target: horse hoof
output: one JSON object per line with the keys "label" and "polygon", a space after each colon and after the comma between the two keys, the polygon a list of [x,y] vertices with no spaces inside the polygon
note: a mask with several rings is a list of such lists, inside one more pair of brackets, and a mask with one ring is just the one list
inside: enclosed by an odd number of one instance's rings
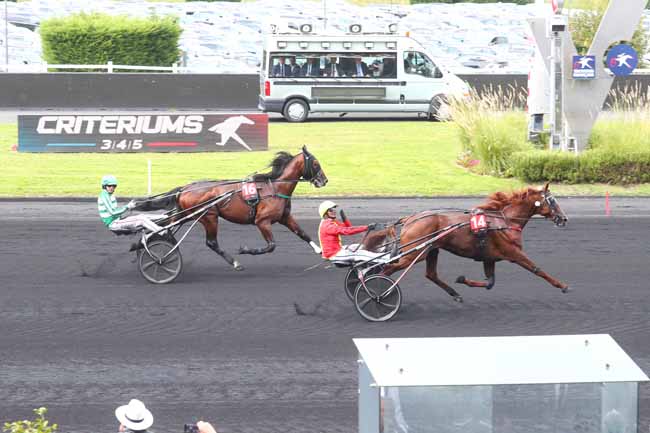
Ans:
{"label": "horse hoof", "polygon": [[458,295],[453,297],[454,301],[458,302],[459,303],[463,303],[463,299],[462,296]]}
{"label": "horse hoof", "polygon": [[249,250],[248,247],[244,246],[240,246],[238,252],[238,254],[247,254]]}
{"label": "horse hoof", "polygon": [[457,278],[455,282],[460,284],[464,284],[466,281],[466,280],[465,276],[461,276],[457,277]]}
{"label": "horse hoof", "polygon": [[568,293],[573,290],[568,286],[566,287],[561,289],[561,292],[564,293]]}
{"label": "horse hoof", "polygon": [[237,271],[243,271],[244,269],[244,268],[238,261],[234,261],[233,264],[234,269]]}

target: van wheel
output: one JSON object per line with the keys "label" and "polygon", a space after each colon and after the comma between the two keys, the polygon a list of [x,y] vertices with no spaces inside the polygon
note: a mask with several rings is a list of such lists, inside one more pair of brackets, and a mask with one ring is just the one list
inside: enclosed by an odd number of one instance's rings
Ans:
{"label": "van wheel", "polygon": [[309,112],[309,108],[306,102],[301,99],[291,99],[286,103],[283,111],[283,115],[287,121],[292,122],[303,122],[307,119]]}
{"label": "van wheel", "polygon": [[437,95],[431,99],[428,115],[428,119],[432,121],[446,121],[451,120],[451,116],[450,107],[447,98],[443,95]]}

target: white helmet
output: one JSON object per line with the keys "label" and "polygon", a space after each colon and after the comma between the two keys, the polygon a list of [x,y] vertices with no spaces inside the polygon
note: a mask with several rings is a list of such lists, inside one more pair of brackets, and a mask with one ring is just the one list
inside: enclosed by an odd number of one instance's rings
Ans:
{"label": "white helmet", "polygon": [[321,218],[325,218],[325,216],[328,210],[332,208],[337,207],[337,204],[332,201],[328,200],[322,202],[319,206],[318,211]]}

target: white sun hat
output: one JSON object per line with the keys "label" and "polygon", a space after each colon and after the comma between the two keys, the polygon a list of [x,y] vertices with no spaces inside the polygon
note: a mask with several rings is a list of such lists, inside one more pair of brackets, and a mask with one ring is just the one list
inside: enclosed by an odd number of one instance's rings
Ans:
{"label": "white sun hat", "polygon": [[115,414],[120,423],[130,430],[139,431],[145,430],[152,426],[153,422],[153,414],[147,409],[142,401],[133,398],[127,405],[121,406],[115,410]]}

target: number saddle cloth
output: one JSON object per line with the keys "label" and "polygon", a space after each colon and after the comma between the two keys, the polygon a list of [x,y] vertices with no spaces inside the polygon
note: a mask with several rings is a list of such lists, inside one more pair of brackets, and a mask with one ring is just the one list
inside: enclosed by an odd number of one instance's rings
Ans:
{"label": "number saddle cloth", "polygon": [[242,198],[246,203],[249,207],[249,219],[253,222],[255,221],[257,205],[258,205],[260,201],[260,197],[258,191],[258,187],[256,182],[252,180],[243,180],[241,186],[241,194]]}
{"label": "number saddle cloth", "polygon": [[469,223],[471,232],[476,238],[478,242],[480,252],[479,257],[475,257],[474,260],[481,261],[485,256],[485,250],[487,246],[487,240],[489,229],[496,230],[503,228],[495,223],[496,218],[486,215],[484,210],[479,208],[475,208],[471,210]]}

